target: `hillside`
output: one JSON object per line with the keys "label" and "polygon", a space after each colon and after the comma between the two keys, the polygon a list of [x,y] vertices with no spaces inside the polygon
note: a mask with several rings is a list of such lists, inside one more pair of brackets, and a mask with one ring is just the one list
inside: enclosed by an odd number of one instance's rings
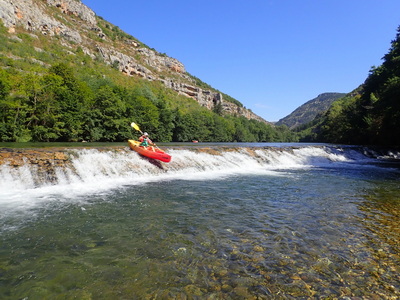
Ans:
{"label": "hillside", "polygon": [[285,125],[292,129],[310,122],[319,114],[323,113],[328,110],[332,103],[336,100],[346,95],[345,93],[324,93],[319,95],[315,98],[307,102],[299,107],[287,116],[279,120],[275,125]]}
{"label": "hillside", "polygon": [[[132,36],[122,31],[117,27],[98,16],[89,8],[79,1],[75,0],[18,0],[14,1],[0,0],[0,17],[10,33],[18,33],[22,28],[36,35],[41,34],[53,38],[58,38],[67,53],[76,52],[79,48],[87,55],[94,59],[100,59],[109,65],[114,67],[127,76],[137,76],[152,81],[160,81],[167,87],[183,95],[195,99],[200,105],[211,109],[220,104],[226,113],[242,115],[249,119],[254,119],[266,122],[261,118],[245,108],[240,102],[212,88],[195,77],[187,73],[183,64],[177,60],[160,53],[143,44]],[[44,50],[38,44],[35,50],[39,52]]]}
{"label": "hillside", "polygon": [[156,51],[102,18],[78,0],[0,0],[0,89],[0,141],[121,141],[132,136],[131,128],[124,128],[134,120],[157,135],[152,137],[162,141],[189,141],[193,139],[203,141],[289,141],[292,135],[283,128],[277,128],[246,108],[237,100],[210,86],[186,71],[184,65],[176,59]]}

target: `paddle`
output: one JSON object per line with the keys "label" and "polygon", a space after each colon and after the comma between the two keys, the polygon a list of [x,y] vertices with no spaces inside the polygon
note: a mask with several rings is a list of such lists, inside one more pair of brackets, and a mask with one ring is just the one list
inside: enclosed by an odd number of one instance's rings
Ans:
{"label": "paddle", "polygon": [[143,133],[140,129],[138,125],[136,123],[132,122],[131,124],[131,128],[132,127],[136,130],[143,134]]}

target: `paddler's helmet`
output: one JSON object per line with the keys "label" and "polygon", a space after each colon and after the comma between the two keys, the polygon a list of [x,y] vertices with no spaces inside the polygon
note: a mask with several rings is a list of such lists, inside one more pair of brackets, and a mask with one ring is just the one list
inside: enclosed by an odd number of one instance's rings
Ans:
{"label": "paddler's helmet", "polygon": [[145,136],[148,136],[148,133],[146,132],[145,131],[143,135]]}

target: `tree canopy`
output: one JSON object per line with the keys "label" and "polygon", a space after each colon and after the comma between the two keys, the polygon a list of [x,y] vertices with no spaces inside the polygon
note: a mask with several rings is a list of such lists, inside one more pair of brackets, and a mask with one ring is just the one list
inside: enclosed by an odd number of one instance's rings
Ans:
{"label": "tree canopy", "polygon": [[[133,120],[152,135],[153,139],[164,142],[175,141],[179,142],[197,140],[205,142],[229,142],[233,141],[244,142],[288,141],[293,136],[289,134],[283,135],[277,132],[282,130],[268,124],[242,117],[226,116],[206,109],[195,104],[188,108],[173,105],[175,100],[168,91],[143,80],[128,87],[121,86],[101,76],[92,76],[82,73],[78,76],[71,65],[64,63],[56,63],[42,74],[11,72],[7,69],[0,69],[0,141],[32,141],[123,141],[132,137],[133,133],[129,125]],[[190,99],[180,99],[180,101],[190,101]]]}

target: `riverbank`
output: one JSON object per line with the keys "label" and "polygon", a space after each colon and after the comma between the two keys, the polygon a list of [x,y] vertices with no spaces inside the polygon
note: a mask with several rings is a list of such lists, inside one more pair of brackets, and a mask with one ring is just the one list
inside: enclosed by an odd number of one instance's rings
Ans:
{"label": "riverbank", "polygon": [[7,164],[13,167],[18,167],[26,164],[35,165],[42,167],[54,165],[59,166],[63,165],[71,160],[71,154],[77,149],[96,149],[99,151],[114,151],[117,149],[122,149],[127,147],[119,146],[112,147],[97,147],[99,148],[87,147],[72,148],[58,147],[34,148],[0,148],[0,165]]}

